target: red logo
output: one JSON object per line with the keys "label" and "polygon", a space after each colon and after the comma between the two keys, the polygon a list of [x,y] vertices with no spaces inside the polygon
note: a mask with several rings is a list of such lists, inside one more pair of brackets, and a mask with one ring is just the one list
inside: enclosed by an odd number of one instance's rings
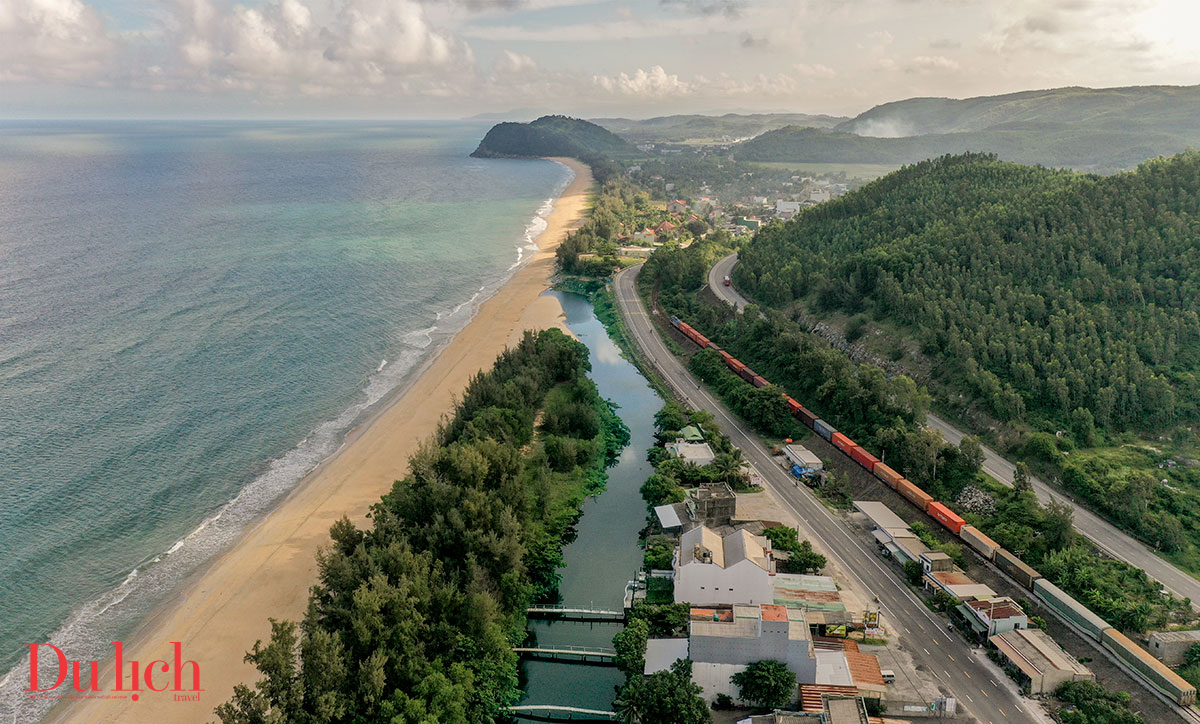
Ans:
{"label": "red logo", "polygon": [[[69,673],[74,691],[84,694],[106,692],[131,692],[131,700],[137,701],[143,688],[156,692],[172,691],[176,701],[198,701],[200,689],[200,667],[194,660],[183,661],[180,642],[173,642],[173,662],[155,660],[142,667],[136,659],[127,661],[123,658],[123,642],[115,642],[115,686],[109,690],[101,688],[99,678],[99,661],[71,661],[57,646],[47,643],[28,643],[30,651],[30,677],[28,691],[49,698],[84,698],[68,695],[44,696],[64,685]],[[41,655],[53,655],[57,660],[57,677],[52,684],[44,688],[38,685],[47,682],[39,681],[39,650],[42,646],[49,650]],[[98,698],[125,698],[123,695]],[[189,683],[191,688],[183,689],[184,683]]]}

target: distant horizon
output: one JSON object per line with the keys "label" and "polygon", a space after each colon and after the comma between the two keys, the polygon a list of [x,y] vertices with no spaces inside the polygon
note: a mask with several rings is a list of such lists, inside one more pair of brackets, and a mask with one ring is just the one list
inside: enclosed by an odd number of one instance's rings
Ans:
{"label": "distant horizon", "polygon": [[805,115],[852,119],[876,107],[909,100],[925,99],[963,101],[1031,93],[1078,89],[1096,91],[1107,91],[1140,88],[1198,88],[1200,83],[1183,84],[1155,83],[1154,84],[1099,86],[1068,85],[1039,88],[1028,88],[992,94],[961,96],[907,96],[873,104],[855,113],[840,113],[812,110],[757,110],[742,108],[727,110],[703,109],[662,110],[651,115],[620,113],[575,113],[551,109],[540,110],[521,108],[506,110],[483,111],[467,116],[298,116],[253,116],[249,115],[201,116],[0,116],[0,123],[21,122],[120,122],[128,121],[151,122],[293,122],[298,123],[353,122],[369,123],[374,122],[477,122],[482,123],[521,119],[530,120],[548,115],[562,115],[586,120],[599,119],[614,119],[643,120],[676,116],[700,116]]}
{"label": "distant horizon", "polygon": [[232,119],[237,118],[446,119],[519,108],[553,107],[573,116],[644,118],[729,107],[752,112],[801,107],[805,113],[849,116],[883,103],[910,98],[965,98],[998,95],[1034,88],[1188,85],[1200,81],[1200,6],[1190,0],[1018,0],[1001,4],[936,0],[532,0],[169,0],[8,0],[0,20],[0,81],[5,117],[28,119]]}

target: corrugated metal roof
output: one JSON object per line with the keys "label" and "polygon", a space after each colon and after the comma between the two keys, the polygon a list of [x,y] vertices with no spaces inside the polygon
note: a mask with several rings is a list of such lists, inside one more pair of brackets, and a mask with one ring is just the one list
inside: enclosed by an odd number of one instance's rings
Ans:
{"label": "corrugated metal roof", "polygon": [[688,657],[688,639],[648,639],[646,647],[644,673],[647,675],[668,669],[678,659]]}
{"label": "corrugated metal roof", "polygon": [[665,529],[682,526],[682,522],[673,504],[655,506],[654,511],[659,521],[661,526]]}

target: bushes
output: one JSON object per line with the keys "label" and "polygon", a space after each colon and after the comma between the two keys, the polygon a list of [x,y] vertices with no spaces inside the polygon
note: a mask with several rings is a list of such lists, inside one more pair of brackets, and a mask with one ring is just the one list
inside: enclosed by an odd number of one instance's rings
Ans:
{"label": "bushes", "polygon": [[1146,724],[1145,719],[1139,714],[1129,709],[1130,697],[1127,692],[1113,692],[1094,682],[1088,681],[1063,683],[1055,692],[1055,698],[1064,703],[1072,705],[1075,709],[1066,709],[1058,713],[1062,724]]}

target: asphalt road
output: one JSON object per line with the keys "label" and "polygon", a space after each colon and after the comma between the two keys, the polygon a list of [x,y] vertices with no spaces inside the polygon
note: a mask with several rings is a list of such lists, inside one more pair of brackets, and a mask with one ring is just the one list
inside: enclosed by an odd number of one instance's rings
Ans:
{"label": "asphalt road", "polygon": [[[1055,489],[1039,478],[1030,476],[1033,488],[1040,500],[1044,503],[1054,500],[1071,506],[1074,512],[1074,525],[1077,530],[1099,548],[1115,558],[1143,570],[1170,591],[1181,597],[1190,598],[1195,609],[1200,610],[1200,581],[1156,554],[1153,550],[1073,500],[1063,491]],[[710,270],[708,277],[709,286],[718,297],[740,310],[749,302],[731,286],[727,287],[722,283],[725,276],[730,276],[738,255],[732,254],[718,261]],[[983,470],[997,480],[1011,486],[1015,466],[985,445]],[[965,433],[938,416],[930,413],[926,417],[927,426],[940,432],[949,443],[957,445]]]}
{"label": "asphalt road", "polygon": [[852,532],[803,486],[797,486],[789,475],[779,467],[756,437],[710,393],[701,387],[665,345],[654,326],[635,288],[640,266],[622,271],[612,283],[618,310],[632,338],[646,359],[684,402],[713,414],[722,430],[743,453],[782,502],[821,539],[841,569],[856,579],[862,590],[878,594],[884,627],[899,631],[914,661],[957,699],[961,708],[984,723],[1015,722],[1026,724],[1040,720],[1015,691],[1012,683],[1002,677],[998,680],[982,662],[985,654],[969,647],[959,636],[946,632],[946,621],[932,614],[901,579],[898,568],[878,556],[871,545]]}

